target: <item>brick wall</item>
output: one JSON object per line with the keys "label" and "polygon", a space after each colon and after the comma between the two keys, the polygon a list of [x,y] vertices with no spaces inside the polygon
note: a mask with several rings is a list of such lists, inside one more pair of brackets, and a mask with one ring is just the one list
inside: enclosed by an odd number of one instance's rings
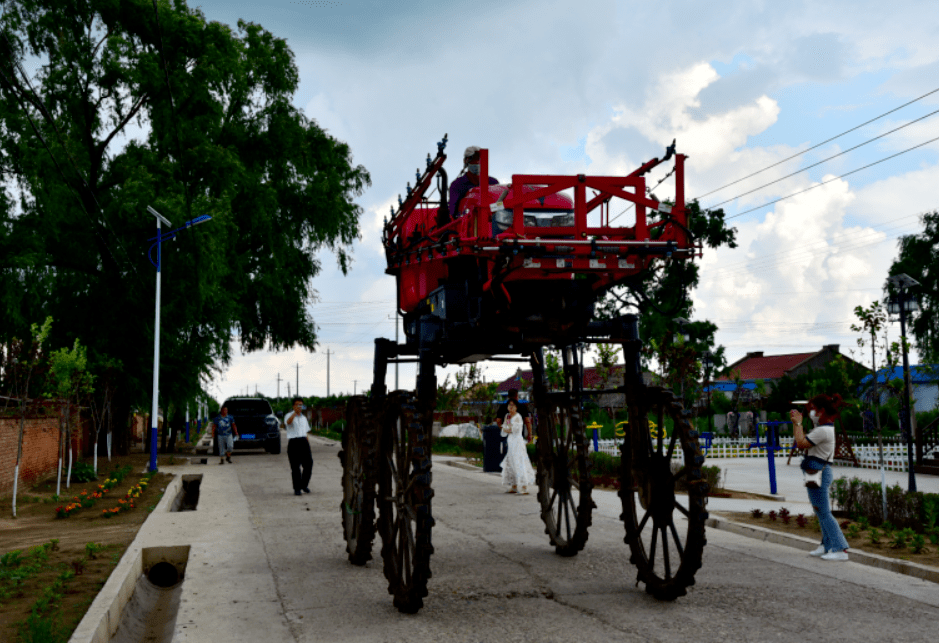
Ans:
{"label": "brick wall", "polygon": [[[33,483],[55,473],[58,463],[59,419],[54,417],[26,419],[23,447],[23,460],[20,467],[20,489],[26,484]],[[0,419],[0,493],[12,492],[17,449],[19,426],[19,419]],[[83,438],[82,431],[72,430],[72,440],[76,459],[81,458]],[[67,463],[67,456],[62,466]]]}

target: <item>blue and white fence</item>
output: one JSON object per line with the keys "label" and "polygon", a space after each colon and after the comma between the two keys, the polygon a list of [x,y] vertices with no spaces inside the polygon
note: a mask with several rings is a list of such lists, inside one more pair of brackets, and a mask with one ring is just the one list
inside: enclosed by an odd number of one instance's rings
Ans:
{"label": "blue and white fence", "polygon": [[[767,458],[765,448],[746,449],[754,439],[748,438],[712,438],[710,449],[705,449],[704,439],[700,440],[702,450],[708,458]],[[885,470],[904,472],[908,470],[907,445],[897,442],[883,445]],[[861,468],[879,469],[879,452],[877,446],[852,446]],[[598,441],[598,451],[614,457],[620,457],[620,440],[602,439]],[[780,438],[781,449],[775,452],[775,458],[787,458],[793,443],[793,438]],[[684,458],[679,448],[673,453],[673,459],[678,460]],[[835,466],[852,466],[844,461],[835,461]]]}

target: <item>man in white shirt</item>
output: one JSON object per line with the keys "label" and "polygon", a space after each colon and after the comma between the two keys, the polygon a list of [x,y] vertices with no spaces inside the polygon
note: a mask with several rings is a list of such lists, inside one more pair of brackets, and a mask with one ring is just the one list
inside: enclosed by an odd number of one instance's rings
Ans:
{"label": "man in white shirt", "polygon": [[300,496],[301,492],[310,493],[309,484],[312,472],[313,462],[311,449],[306,436],[311,429],[306,418],[302,413],[303,405],[302,398],[296,397],[293,401],[293,410],[285,417],[286,431],[288,440],[287,453],[291,469],[294,494]]}

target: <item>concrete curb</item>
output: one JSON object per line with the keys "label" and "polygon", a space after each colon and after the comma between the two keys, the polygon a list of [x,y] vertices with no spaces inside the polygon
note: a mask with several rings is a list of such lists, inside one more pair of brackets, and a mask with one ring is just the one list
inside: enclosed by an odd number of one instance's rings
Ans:
{"label": "concrete curb", "polygon": [[444,461],[443,463],[450,466],[469,471],[484,473],[483,472],[482,468],[464,462],[452,461]]}
{"label": "concrete curb", "polygon": [[[710,517],[706,522],[706,526],[759,540],[796,548],[808,552],[813,550],[819,545],[817,540],[790,534],[752,525],[737,523],[722,517]],[[849,551],[850,561],[921,579],[935,583],[939,583],[939,569],[907,561],[898,560],[858,550]]]}
{"label": "concrete curb", "polygon": [[[719,489],[713,491],[722,492],[730,492],[745,493],[756,496],[760,499],[774,501],[782,503],[787,501],[787,498],[778,494],[774,495],[761,493],[750,491],[745,491],[733,489]],[[718,499],[735,499],[733,498],[722,498],[714,496],[709,496]]]}
{"label": "concrete curb", "polygon": [[120,622],[122,611],[133,595],[138,579],[143,572],[143,560],[141,538],[154,514],[168,511],[170,506],[180,491],[183,476],[175,473],[173,478],[167,483],[162,497],[157,505],[141,526],[134,540],[128,547],[118,564],[113,570],[104,586],[99,592],[71,637],[68,643],[109,643]]}

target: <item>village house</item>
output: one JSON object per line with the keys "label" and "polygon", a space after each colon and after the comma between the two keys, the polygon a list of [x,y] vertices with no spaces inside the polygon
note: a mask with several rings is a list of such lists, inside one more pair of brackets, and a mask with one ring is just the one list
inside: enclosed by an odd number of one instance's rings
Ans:
{"label": "village house", "polygon": [[[822,368],[839,356],[869,371],[869,368],[840,353],[838,344],[824,345],[820,351],[765,356],[763,351],[749,352],[745,356],[728,366],[727,373],[739,372],[739,377],[742,381],[742,390],[739,399],[745,404],[755,396],[756,380],[763,380],[767,395],[775,386],[776,382],[786,376],[793,377],[808,373],[812,369]],[[722,391],[731,396],[736,389],[733,379],[728,374],[713,379],[710,387],[705,387],[704,391]],[[706,398],[700,402],[706,403]]]}

